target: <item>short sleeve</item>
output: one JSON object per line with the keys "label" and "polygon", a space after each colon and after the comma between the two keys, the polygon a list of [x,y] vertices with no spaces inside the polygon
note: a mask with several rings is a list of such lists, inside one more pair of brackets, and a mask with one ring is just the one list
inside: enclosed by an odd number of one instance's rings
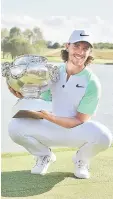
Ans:
{"label": "short sleeve", "polygon": [[78,107],[77,110],[78,112],[86,114],[92,115],[96,112],[98,105],[99,100],[101,95],[101,87],[100,83],[98,79],[92,79],[94,80],[90,80],[87,87],[85,94],[80,102]]}

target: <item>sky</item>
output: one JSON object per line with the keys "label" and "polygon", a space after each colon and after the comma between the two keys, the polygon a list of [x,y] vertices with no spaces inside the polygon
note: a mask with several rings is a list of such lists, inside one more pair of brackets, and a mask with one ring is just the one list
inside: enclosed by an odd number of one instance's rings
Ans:
{"label": "sky", "polygon": [[113,42],[113,0],[56,0],[2,0],[1,5],[1,22],[2,28],[6,28],[10,29],[10,28],[15,26],[19,27],[23,30],[27,28],[31,29],[36,26],[40,28],[42,31],[45,39],[55,42],[56,41],[62,43],[67,41],[72,31],[76,29],[85,29],[91,36],[93,42]]}

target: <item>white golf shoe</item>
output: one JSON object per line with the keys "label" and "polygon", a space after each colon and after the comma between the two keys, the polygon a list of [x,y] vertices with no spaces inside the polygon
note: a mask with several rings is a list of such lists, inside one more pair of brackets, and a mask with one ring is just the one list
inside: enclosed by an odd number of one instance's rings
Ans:
{"label": "white golf shoe", "polygon": [[74,174],[77,178],[86,179],[90,178],[89,167],[89,162],[85,160],[83,160],[80,156],[79,151],[77,151],[76,156],[73,157],[73,161],[75,165],[75,170]]}
{"label": "white golf shoe", "polygon": [[56,157],[54,153],[52,151],[51,155],[48,155],[37,157],[36,163],[34,167],[32,168],[31,173],[34,174],[39,174],[43,175],[46,174],[48,168],[50,164],[56,161]]}
{"label": "white golf shoe", "polygon": [[85,162],[82,160],[78,160],[77,162],[76,160],[75,166],[75,170],[76,168],[74,175],[78,178],[86,179],[90,178],[90,174],[88,170],[89,170],[89,165]]}

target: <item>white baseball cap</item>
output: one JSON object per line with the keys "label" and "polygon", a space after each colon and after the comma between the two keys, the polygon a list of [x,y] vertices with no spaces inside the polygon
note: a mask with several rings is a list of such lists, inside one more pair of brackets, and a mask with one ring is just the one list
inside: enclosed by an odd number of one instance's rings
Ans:
{"label": "white baseball cap", "polygon": [[92,47],[93,47],[90,36],[88,33],[87,34],[85,30],[74,30],[71,35],[68,41],[68,43],[74,43],[82,41],[88,42],[91,46]]}

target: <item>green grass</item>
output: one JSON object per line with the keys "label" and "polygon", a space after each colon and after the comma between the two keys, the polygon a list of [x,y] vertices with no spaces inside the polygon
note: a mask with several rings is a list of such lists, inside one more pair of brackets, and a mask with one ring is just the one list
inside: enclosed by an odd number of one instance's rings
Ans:
{"label": "green grass", "polygon": [[106,151],[101,153],[92,160],[91,165],[91,178],[87,180],[83,179],[76,179],[73,174],[74,168],[72,161],[72,157],[75,152],[73,151],[65,151],[61,150],[60,152],[56,151],[55,153],[57,157],[57,162],[53,164],[49,167],[48,173],[44,176],[36,175],[31,175],[30,170],[34,163],[34,161],[31,155],[21,156],[16,156],[12,157],[2,158],[2,174],[1,176],[2,188],[1,192],[2,198],[12,199],[16,198],[33,199],[113,199],[113,146]]}
{"label": "green grass", "polygon": [[[113,50],[107,49],[94,49],[93,52],[94,58],[95,58],[93,63],[98,64],[113,64]],[[62,62],[62,60],[60,56],[61,52],[62,49],[60,48],[58,49],[47,49],[47,50],[43,52],[43,56],[46,56],[48,59],[48,61],[53,62]],[[14,60],[11,59],[11,55],[10,54],[7,58],[3,59],[1,59],[1,62],[5,62],[8,61],[10,62]],[[2,58],[2,54],[1,52],[1,56]]]}
{"label": "green grass", "polygon": [[[96,64],[113,64],[113,60],[109,59],[111,60],[103,59],[94,59],[93,63]],[[60,57],[48,56],[47,57],[48,61],[51,62],[62,62],[62,59]],[[1,62],[8,62],[6,61],[11,62],[13,61],[10,57],[9,59],[1,59]]]}
{"label": "green grass", "polygon": [[[113,58],[112,60],[110,59],[106,60],[108,59],[94,59],[93,63],[96,64],[113,64]],[[48,59],[48,61],[53,62],[62,62],[62,59],[59,57],[52,57],[51,56],[47,57]]]}

